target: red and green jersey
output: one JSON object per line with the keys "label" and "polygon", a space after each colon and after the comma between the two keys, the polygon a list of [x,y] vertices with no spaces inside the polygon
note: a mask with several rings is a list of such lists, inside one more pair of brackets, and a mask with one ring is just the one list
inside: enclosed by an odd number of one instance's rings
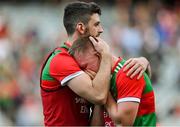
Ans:
{"label": "red and green jersey", "polygon": [[126,72],[123,72],[123,66],[125,62],[126,61],[120,58],[114,67],[112,74],[111,83],[111,91],[112,95],[117,101],[117,103],[126,102],[130,101],[139,103],[139,107],[136,119],[135,118],[134,126],[156,126],[155,104],[155,99],[153,90],[150,79],[149,78],[146,73],[138,80],[137,81],[137,76],[132,79],[130,79],[127,75],[126,77]]}
{"label": "red and green jersey", "polygon": [[41,72],[41,79],[40,83],[41,87],[41,94],[43,107],[44,121],[45,126],[85,126],[89,125],[89,121],[90,105],[87,101],[76,94],[67,86],[67,82],[77,76],[83,73],[84,73],[79,67],[75,60],[72,58],[68,52],[68,47],[69,47],[67,43],[66,42],[63,46],[56,49],[51,53],[45,62]]}

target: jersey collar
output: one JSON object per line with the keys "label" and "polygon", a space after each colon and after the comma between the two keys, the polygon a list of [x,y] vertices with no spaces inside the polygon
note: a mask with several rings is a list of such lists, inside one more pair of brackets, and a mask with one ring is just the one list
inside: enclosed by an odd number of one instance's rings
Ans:
{"label": "jersey collar", "polygon": [[73,45],[69,42],[64,42],[61,46],[61,48],[65,48],[65,49],[69,50],[69,48]]}
{"label": "jersey collar", "polygon": [[112,74],[116,68],[116,67],[118,64],[122,59],[120,56],[119,58],[115,64],[114,65],[111,71]]}

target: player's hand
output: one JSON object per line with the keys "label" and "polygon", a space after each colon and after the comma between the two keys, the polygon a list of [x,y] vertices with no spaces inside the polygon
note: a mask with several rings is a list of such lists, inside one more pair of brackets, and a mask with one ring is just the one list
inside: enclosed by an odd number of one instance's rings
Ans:
{"label": "player's hand", "polygon": [[124,72],[128,70],[127,75],[128,77],[129,75],[131,79],[132,78],[138,74],[137,80],[138,78],[139,80],[149,65],[149,61],[144,57],[140,57],[138,58],[131,58],[125,62],[124,66],[125,66],[123,70]]}
{"label": "player's hand", "polygon": [[92,80],[95,78],[96,74],[94,71],[87,69],[83,71],[85,72],[85,73],[89,75]]}
{"label": "player's hand", "polygon": [[93,45],[96,51],[102,55],[104,53],[110,54],[110,49],[108,44],[102,39],[98,37],[94,38],[96,37],[92,37],[90,36],[89,38]]}

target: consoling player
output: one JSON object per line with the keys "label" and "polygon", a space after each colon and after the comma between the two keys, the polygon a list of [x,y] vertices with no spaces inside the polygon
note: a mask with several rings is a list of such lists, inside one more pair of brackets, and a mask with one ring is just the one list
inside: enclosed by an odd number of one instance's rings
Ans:
{"label": "consoling player", "polygon": [[[118,58],[114,56],[112,60],[111,75],[112,73],[111,80],[110,92],[108,96],[107,102],[105,106],[110,117],[115,123],[115,124],[109,119],[107,115],[104,118],[106,125],[115,125],[120,124],[124,126],[156,126],[155,102],[155,99],[153,90],[150,79],[146,73],[144,73],[142,77],[138,80],[137,80],[136,76],[133,78],[127,77],[126,74],[128,72],[123,72],[124,65],[125,61],[124,59],[120,57]],[[92,78],[93,80],[94,73],[92,73],[92,71],[97,73],[99,68],[100,60],[99,54],[94,48],[89,38],[79,38],[79,39],[75,41],[69,51],[71,55],[75,58],[77,62],[83,70],[85,70]],[[117,103],[115,103],[114,99],[115,99]]]}
{"label": "consoling player", "polygon": [[[76,2],[68,4],[65,8],[63,20],[65,28],[67,32],[68,36],[67,40],[64,45],[55,49],[49,56],[45,61],[42,67],[40,83],[41,89],[41,94],[43,107],[44,121],[45,126],[85,126],[90,125],[89,115],[91,103],[100,104],[105,104],[107,99],[109,88],[111,72],[111,62],[112,56],[109,50],[109,46],[101,39],[99,37],[103,30],[100,21],[101,10],[99,6],[92,2],[88,3],[82,2]],[[95,47],[101,58],[100,66],[95,78],[91,79],[88,74],[84,73],[77,63],[69,53],[68,50],[70,48],[74,41],[78,39],[79,37],[90,36],[90,35],[94,37],[99,41],[97,44],[95,42]],[[144,72],[148,65],[148,61],[144,58],[141,57],[131,61],[128,65],[134,63],[132,69],[140,72]],[[94,38],[91,38],[93,42]],[[142,67],[138,65],[144,65]]]}

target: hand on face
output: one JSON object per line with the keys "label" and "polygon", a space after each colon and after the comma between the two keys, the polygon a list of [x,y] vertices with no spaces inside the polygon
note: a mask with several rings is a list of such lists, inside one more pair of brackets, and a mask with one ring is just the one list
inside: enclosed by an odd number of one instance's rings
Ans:
{"label": "hand on face", "polygon": [[102,55],[104,53],[110,54],[110,49],[108,44],[102,39],[98,37],[94,38],[96,37],[92,37],[90,36],[89,38],[93,45],[96,51]]}

